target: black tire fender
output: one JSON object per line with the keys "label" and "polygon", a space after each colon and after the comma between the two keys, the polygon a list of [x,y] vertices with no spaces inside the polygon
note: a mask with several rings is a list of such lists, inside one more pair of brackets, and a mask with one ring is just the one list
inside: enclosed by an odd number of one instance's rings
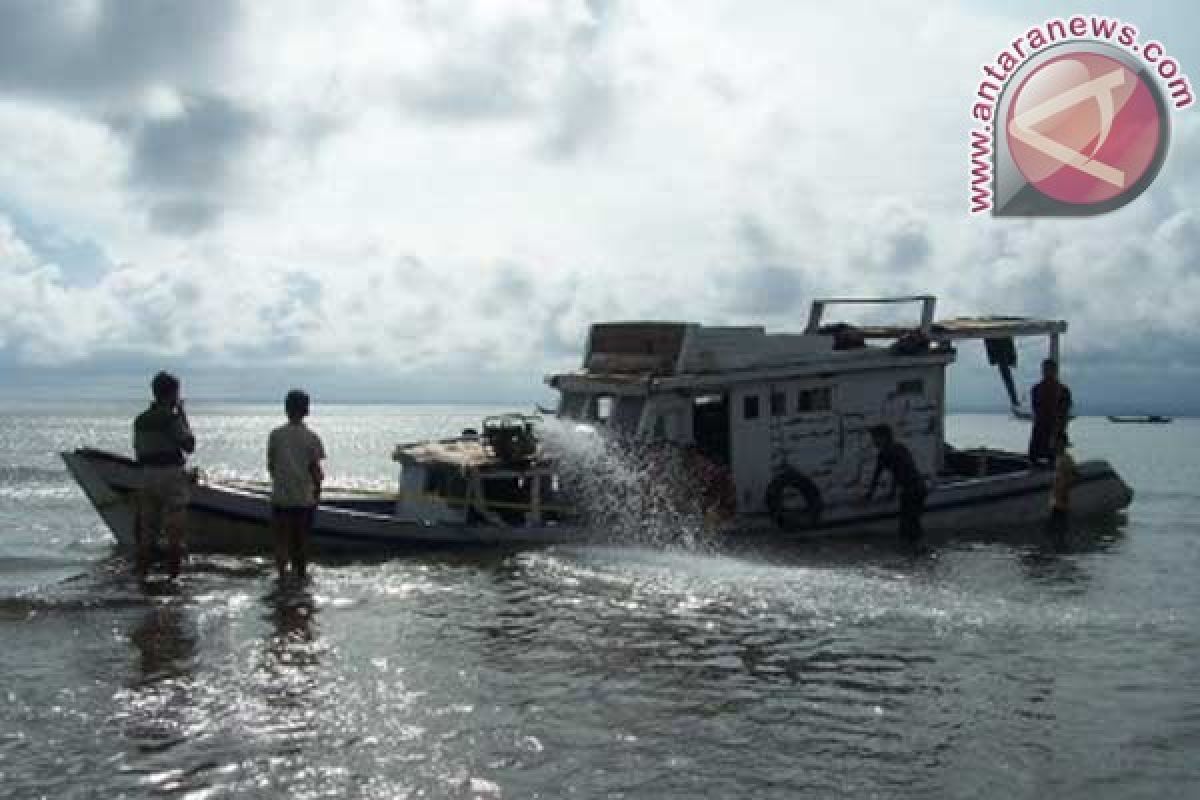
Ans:
{"label": "black tire fender", "polygon": [[[824,507],[823,499],[817,486],[804,474],[792,468],[787,468],[775,476],[768,485],[766,492],[766,505],[777,526],[784,530],[793,530],[814,526],[819,523]],[[804,500],[804,509],[784,508],[784,493],[790,489],[799,493]]]}

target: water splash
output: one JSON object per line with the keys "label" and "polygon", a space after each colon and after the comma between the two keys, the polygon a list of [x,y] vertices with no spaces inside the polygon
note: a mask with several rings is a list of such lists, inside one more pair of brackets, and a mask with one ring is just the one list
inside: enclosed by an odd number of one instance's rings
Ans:
{"label": "water splash", "polygon": [[544,449],[557,463],[560,489],[591,529],[628,542],[655,547],[675,546],[690,550],[702,548],[705,543],[705,503],[693,469],[689,469],[683,450],[667,443],[637,441],[569,420],[549,418],[539,421],[538,434]]}

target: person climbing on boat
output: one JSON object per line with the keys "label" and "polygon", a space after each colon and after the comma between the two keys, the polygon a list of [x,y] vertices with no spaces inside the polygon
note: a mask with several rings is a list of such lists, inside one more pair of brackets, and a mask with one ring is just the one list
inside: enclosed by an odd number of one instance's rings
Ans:
{"label": "person climbing on boat", "polygon": [[172,579],[177,578],[180,571],[191,480],[184,469],[187,455],[194,452],[196,443],[185,412],[180,380],[169,372],[161,371],[152,378],[153,404],[135,419],[133,427],[133,446],[143,482],[138,497],[135,529],[136,553],[136,572],[144,577],[148,570],[152,546],[165,528],[168,545],[168,571]]}
{"label": "person climbing on boat", "polygon": [[1077,476],[1075,461],[1069,453],[1070,441],[1065,433],[1059,433],[1056,444],[1055,472],[1051,495],[1051,510],[1047,525],[1047,532],[1057,546],[1062,546],[1065,542],[1069,519],[1071,489]]}
{"label": "person climbing on boat", "polygon": [[271,480],[272,527],[275,540],[275,558],[280,582],[287,580],[290,565],[292,575],[301,583],[307,578],[307,542],[310,535],[324,477],[320,462],[327,458],[322,441],[304,422],[310,411],[310,398],[304,390],[294,389],[287,393],[285,400],[287,423],[274,429],[268,437],[267,465]]}
{"label": "person climbing on boat", "polygon": [[870,428],[870,433],[874,444],[878,451],[877,462],[865,499],[870,503],[882,473],[886,470],[891,474],[892,481],[889,499],[894,498],[898,490],[900,500],[898,534],[906,544],[916,547],[923,534],[921,518],[927,493],[926,482],[916,465],[910,450],[904,445],[896,440],[892,428],[884,423]]}
{"label": "person climbing on boat", "polygon": [[1042,381],[1032,387],[1030,394],[1032,413],[1032,425],[1029,448],[1029,458],[1033,466],[1051,467],[1054,463],[1058,435],[1066,433],[1073,401],[1070,389],[1059,380],[1058,363],[1053,358],[1042,361]]}

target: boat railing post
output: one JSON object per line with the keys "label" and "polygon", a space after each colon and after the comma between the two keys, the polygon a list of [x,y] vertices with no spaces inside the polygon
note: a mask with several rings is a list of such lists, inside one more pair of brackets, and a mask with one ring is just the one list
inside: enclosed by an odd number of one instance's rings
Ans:
{"label": "boat railing post", "polygon": [[1060,363],[1060,333],[1050,333],[1049,349],[1049,353],[1048,357],[1057,364]]}
{"label": "boat railing post", "polygon": [[816,299],[811,305],[809,319],[806,328],[806,333],[813,334],[818,332],[824,311],[825,303]]}
{"label": "boat railing post", "polygon": [[936,303],[936,297],[930,295],[921,297],[922,303],[921,322],[920,329],[922,334],[928,338],[932,332]]}
{"label": "boat railing post", "polygon": [[536,525],[541,523],[541,494],[542,476],[539,472],[534,472],[531,477],[532,483],[530,494],[530,503],[531,509],[528,521]]}

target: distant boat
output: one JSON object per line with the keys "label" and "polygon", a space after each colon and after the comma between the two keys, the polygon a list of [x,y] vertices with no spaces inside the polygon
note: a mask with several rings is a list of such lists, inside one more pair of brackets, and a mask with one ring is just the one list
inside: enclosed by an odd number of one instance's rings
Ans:
{"label": "distant boat", "polygon": [[1170,424],[1173,420],[1173,418],[1159,415],[1108,415],[1108,420],[1113,423],[1124,424]]}

